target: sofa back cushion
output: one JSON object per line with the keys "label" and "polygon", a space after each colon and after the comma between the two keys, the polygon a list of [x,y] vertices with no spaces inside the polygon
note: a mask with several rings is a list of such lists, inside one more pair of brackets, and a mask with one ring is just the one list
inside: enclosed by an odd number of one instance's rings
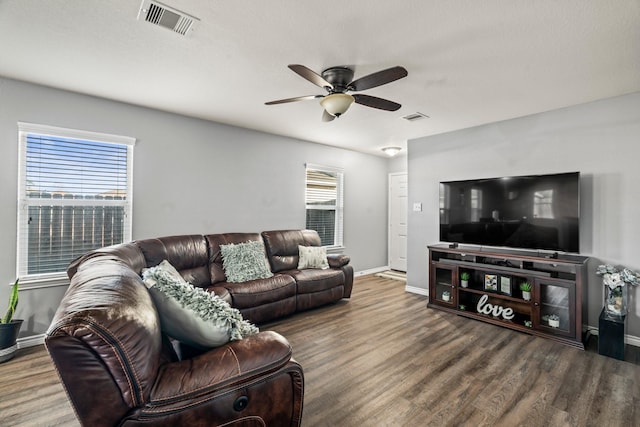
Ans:
{"label": "sofa back cushion", "polygon": [[206,287],[210,285],[211,281],[209,271],[209,259],[207,243],[203,235],[182,235],[150,239],[138,240],[133,243],[138,246],[146,259],[146,268],[158,265],[165,259],[178,270],[184,279],[193,285],[199,287]]}
{"label": "sofa back cushion", "polygon": [[209,257],[208,261],[211,284],[228,281],[227,280],[224,269],[222,255],[220,245],[237,244],[254,241],[262,241],[262,236],[258,233],[225,233],[223,234],[212,234],[204,236],[209,247]]}
{"label": "sofa back cushion", "polygon": [[137,246],[132,243],[124,243],[101,248],[90,251],[80,256],[71,262],[67,269],[67,274],[70,279],[75,275],[80,265],[90,259],[111,256],[113,260],[118,260],[129,266],[132,270],[138,274],[140,274],[143,268],[146,268],[146,261],[143,254]]}
{"label": "sofa back cushion", "polygon": [[79,417],[82,425],[115,425],[130,409],[147,403],[161,363],[175,359],[175,355],[165,354],[158,315],[148,292],[140,277],[122,260],[110,253],[104,253],[100,255],[95,254],[78,265],[75,273],[46,334],[45,343]]}
{"label": "sofa back cushion", "polygon": [[297,269],[299,260],[299,245],[304,246],[321,246],[321,241],[318,233],[314,230],[274,230],[262,232],[262,236],[264,241],[268,258],[271,266],[272,272],[276,273],[280,271],[291,270]]}

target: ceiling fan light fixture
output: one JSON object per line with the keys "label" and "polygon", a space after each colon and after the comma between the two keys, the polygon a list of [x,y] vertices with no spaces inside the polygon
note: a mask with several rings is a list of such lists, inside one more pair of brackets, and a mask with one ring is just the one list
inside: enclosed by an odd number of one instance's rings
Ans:
{"label": "ceiling fan light fixture", "polygon": [[348,94],[342,93],[333,93],[322,98],[320,101],[321,106],[331,115],[337,117],[345,113],[354,101],[354,97]]}
{"label": "ceiling fan light fixture", "polygon": [[391,146],[393,147],[386,147],[382,148],[382,151],[390,157],[394,157],[396,155],[401,151],[401,147]]}

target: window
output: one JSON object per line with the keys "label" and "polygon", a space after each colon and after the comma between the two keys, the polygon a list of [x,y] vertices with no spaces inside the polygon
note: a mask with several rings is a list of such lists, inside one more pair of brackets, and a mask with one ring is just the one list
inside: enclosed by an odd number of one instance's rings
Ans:
{"label": "window", "polygon": [[450,204],[450,187],[440,183],[439,186],[439,202],[440,224],[449,224]]}
{"label": "window", "polygon": [[18,228],[18,244],[17,265],[18,275],[23,283],[57,281],[66,277],[66,268],[73,259],[89,250],[131,240],[132,167],[134,138],[23,123],[19,123]]}
{"label": "window", "polygon": [[343,173],[342,169],[308,164],[306,168],[306,186],[305,190],[306,210],[306,228],[315,230],[319,233],[322,245],[336,248],[343,247]]}
{"label": "window", "polygon": [[476,222],[480,221],[480,219],[482,212],[483,202],[482,198],[483,194],[482,190],[474,188],[472,188],[470,193],[471,201],[470,199],[471,213],[471,221]]}
{"label": "window", "polygon": [[534,218],[554,218],[553,207],[553,202],[554,192],[553,188],[548,190],[534,191]]}

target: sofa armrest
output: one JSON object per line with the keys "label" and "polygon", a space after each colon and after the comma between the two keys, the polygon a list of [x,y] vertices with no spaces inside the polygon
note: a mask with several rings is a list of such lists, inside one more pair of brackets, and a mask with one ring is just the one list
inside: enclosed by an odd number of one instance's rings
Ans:
{"label": "sofa armrest", "polygon": [[346,255],[340,254],[328,254],[327,257],[329,265],[332,268],[340,268],[350,263],[350,257]]}
{"label": "sofa armrest", "polygon": [[194,358],[166,364],[161,367],[157,380],[151,393],[151,404],[160,404],[166,402],[187,399],[205,394],[214,394],[217,390],[249,381],[253,378],[265,375],[283,367],[291,360],[292,350],[287,340],[282,336],[272,331],[265,331],[238,341],[233,341],[202,354]]}

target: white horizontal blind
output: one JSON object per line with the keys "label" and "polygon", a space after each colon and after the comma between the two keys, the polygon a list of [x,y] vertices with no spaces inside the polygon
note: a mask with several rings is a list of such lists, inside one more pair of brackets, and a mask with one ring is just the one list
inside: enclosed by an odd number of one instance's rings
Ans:
{"label": "white horizontal blind", "polygon": [[308,164],[306,168],[306,228],[316,230],[319,234],[323,246],[338,247],[343,246],[343,193],[344,175],[341,169]]}
{"label": "white horizontal blind", "polygon": [[78,256],[92,249],[131,240],[131,176],[134,138],[19,123],[20,163],[18,227],[18,277],[32,279],[64,274],[69,263]]}

